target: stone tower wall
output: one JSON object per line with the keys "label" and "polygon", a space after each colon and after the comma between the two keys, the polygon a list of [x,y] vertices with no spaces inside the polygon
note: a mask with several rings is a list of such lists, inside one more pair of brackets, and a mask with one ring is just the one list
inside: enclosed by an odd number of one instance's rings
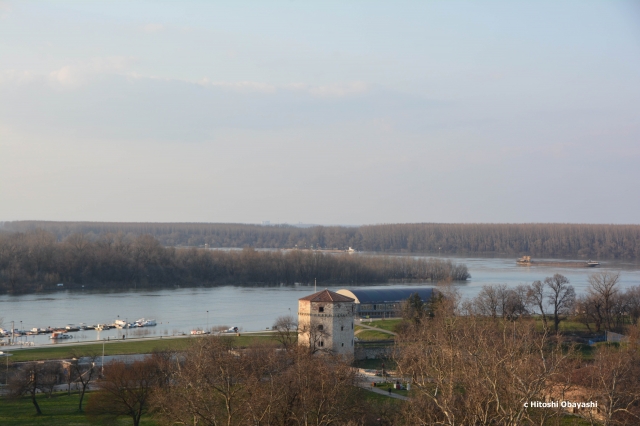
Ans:
{"label": "stone tower wall", "polygon": [[[330,335],[323,338],[323,345],[321,349],[330,350],[334,353],[352,357],[354,353],[354,326],[355,304],[351,302],[313,302],[301,300],[299,303],[299,329],[303,330],[322,325],[324,329]],[[309,334],[300,333],[299,338],[299,344],[310,346],[310,338]]]}

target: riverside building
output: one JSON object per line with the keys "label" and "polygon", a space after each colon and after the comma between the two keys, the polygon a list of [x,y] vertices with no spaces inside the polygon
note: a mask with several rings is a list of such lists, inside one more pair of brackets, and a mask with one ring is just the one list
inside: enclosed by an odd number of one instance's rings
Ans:
{"label": "riverside building", "polygon": [[356,311],[353,298],[324,289],[321,291],[299,299],[298,320],[299,333],[298,338],[298,343],[309,347],[315,352],[330,352],[350,357],[354,356],[354,318]]}

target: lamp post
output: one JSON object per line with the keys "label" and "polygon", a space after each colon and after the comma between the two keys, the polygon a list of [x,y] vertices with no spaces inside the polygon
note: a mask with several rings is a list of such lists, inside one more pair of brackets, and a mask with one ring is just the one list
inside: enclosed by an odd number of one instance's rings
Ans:
{"label": "lamp post", "polygon": [[20,324],[20,341],[22,344],[23,338],[23,330],[24,332],[23,328],[22,323],[23,322],[21,319]]}
{"label": "lamp post", "polygon": [[105,340],[103,337],[103,350],[101,366],[101,375],[104,376],[104,365],[105,347]]}
{"label": "lamp post", "polygon": [[209,330],[209,310],[206,311],[207,315],[207,329],[204,331],[208,332]]}

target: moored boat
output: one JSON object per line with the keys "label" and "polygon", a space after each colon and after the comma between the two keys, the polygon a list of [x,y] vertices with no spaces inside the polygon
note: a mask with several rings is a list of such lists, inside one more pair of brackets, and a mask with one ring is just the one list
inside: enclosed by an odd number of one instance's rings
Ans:
{"label": "moored boat", "polygon": [[516,260],[516,263],[519,265],[529,265],[533,262],[531,262],[531,257],[529,256],[524,256]]}
{"label": "moored boat", "polygon": [[156,326],[157,324],[156,320],[154,319],[148,319],[142,318],[138,320],[134,323],[139,327],[143,327]]}
{"label": "moored boat", "polygon": [[53,332],[49,338],[52,339],[69,339],[73,337],[72,335],[60,332]]}

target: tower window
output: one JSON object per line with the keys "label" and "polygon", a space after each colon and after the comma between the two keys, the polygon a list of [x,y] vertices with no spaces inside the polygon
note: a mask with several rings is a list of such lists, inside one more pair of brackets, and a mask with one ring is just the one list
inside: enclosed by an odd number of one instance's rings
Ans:
{"label": "tower window", "polygon": [[319,307],[319,312],[324,312],[324,307]]}
{"label": "tower window", "polygon": [[345,330],[344,329],[344,326],[341,326],[341,331]]}
{"label": "tower window", "polygon": [[352,330],[354,327],[353,322],[351,325],[352,327],[351,326]]}
{"label": "tower window", "polygon": [[324,346],[324,342],[322,341],[320,341],[319,346],[323,347]]}
{"label": "tower window", "polygon": [[344,345],[344,343],[341,343],[342,348]]}
{"label": "tower window", "polygon": [[323,325],[321,324],[319,325],[318,326],[318,330],[322,331],[323,329]]}

